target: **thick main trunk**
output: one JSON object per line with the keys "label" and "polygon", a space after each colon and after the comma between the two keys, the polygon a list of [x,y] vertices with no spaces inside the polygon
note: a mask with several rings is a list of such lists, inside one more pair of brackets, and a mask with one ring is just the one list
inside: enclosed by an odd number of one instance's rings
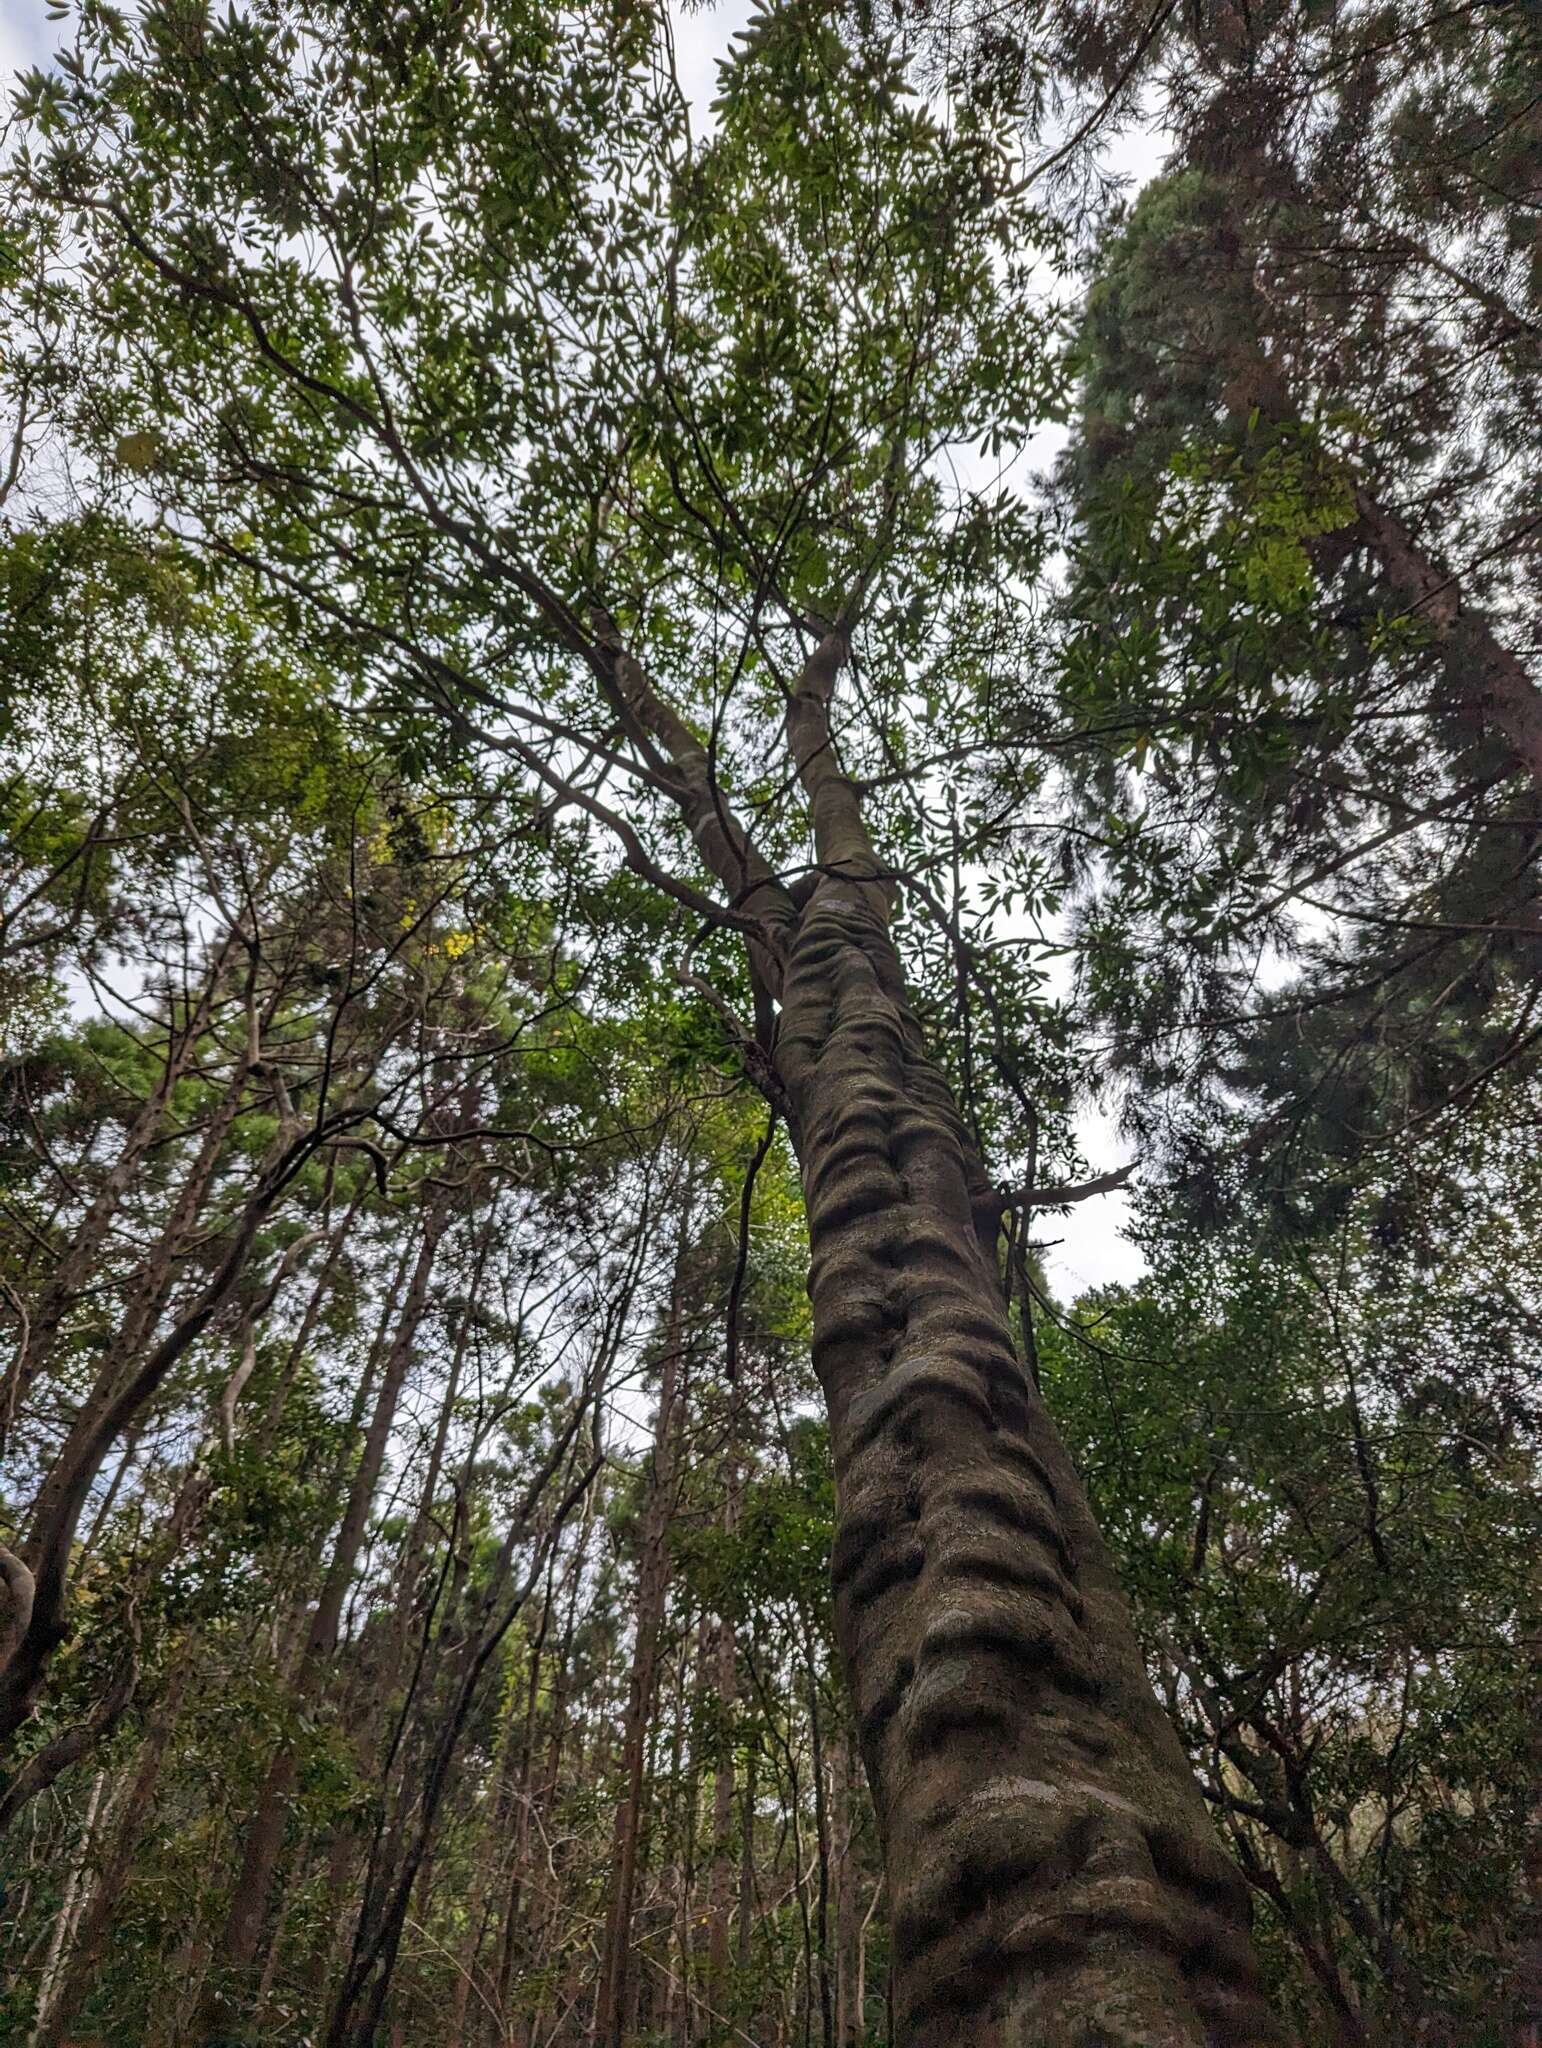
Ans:
{"label": "thick main trunk", "polygon": [[793,1108],[809,1216],[815,1365],[828,1403],[837,1480],[835,1616],[884,1845],[893,1918],[895,2039],[907,2048],[954,2043],[965,2029],[974,2048],[1247,2048],[1280,2040],[1255,1978],[1244,1881],[1218,1844],[1174,1731],[1157,1704],[1081,1486],[1011,1343],[994,1257],[995,1218],[946,1082],[926,1053],[873,888],[826,879],[803,914],[787,959],[776,1061]]}

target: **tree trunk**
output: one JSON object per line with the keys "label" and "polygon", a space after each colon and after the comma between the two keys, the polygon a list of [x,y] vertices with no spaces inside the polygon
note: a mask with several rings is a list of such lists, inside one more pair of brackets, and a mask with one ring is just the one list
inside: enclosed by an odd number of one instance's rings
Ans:
{"label": "tree trunk", "polygon": [[532,1536],[532,1521],[560,1465],[569,1458],[583,1410],[581,1403],[536,1475],[511,1521],[458,1651],[450,1697],[441,1713],[437,1738],[425,1762],[420,1783],[404,1789],[391,1828],[377,1831],[366,1872],[352,1956],[337,1997],[326,2038],[330,2048],[371,2048],[382,2020],[415,1887],[432,1857],[434,1828],[486,1669],[546,1570],[549,1548],[556,1546],[569,1513],[586,1496],[603,1459],[598,1453],[552,1511],[549,1525],[538,1541],[534,1566],[509,1599],[504,1598],[517,1546]]}
{"label": "tree trunk", "polygon": [[98,1770],[93,1779],[82,1830],[79,1856],[70,1869],[41,1978],[34,2027],[28,2048],[38,2048],[50,2026],[66,1952],[73,1941],[79,1918],[87,1903],[89,1880],[87,1875],[96,1823],[106,1779],[106,1772]]}
{"label": "tree trunk", "polygon": [[28,1386],[48,1357],[55,1339],[78,1297],[98,1275],[100,1258],[116,1215],[160,1132],[174,1093],[209,1022],[213,1004],[234,950],[236,933],[226,934],[194,999],[188,1003],[182,1026],[168,1031],[161,1072],[125,1136],[120,1152],[82,1219],[69,1246],[63,1250],[32,1313],[19,1351],[9,1371],[6,1398],[0,1410],[8,1418],[20,1409]]}
{"label": "tree trunk", "polygon": [[[589,1522],[582,1527],[561,1640],[555,1659],[547,1754],[536,1804],[546,1813],[555,1806],[570,1724],[569,1710],[580,1590],[583,1583]],[[512,2009],[516,1925],[511,1894],[510,1911],[505,1922],[505,1941],[500,1965],[497,2004],[500,2021],[499,2048],[520,2038],[515,2029]],[[556,1947],[560,1900],[553,1885],[529,1951],[531,1965],[539,1970]],[[532,2048],[539,2038],[544,2006],[538,2001],[526,2018],[522,2040]]]}
{"label": "tree trunk", "polygon": [[1475,711],[1502,733],[1535,786],[1542,791],[1542,692],[1521,660],[1499,640],[1486,613],[1465,604],[1459,578],[1430,556],[1399,517],[1362,490],[1355,497],[1360,526],[1397,600],[1428,627],[1442,651],[1448,676],[1465,707]]}
{"label": "tree trunk", "polygon": [[705,862],[756,920],[746,939],[751,976],[781,1008],[774,1035],[735,1034],[749,1071],[788,1122],[801,1165],[809,1229],[814,1365],[825,1395],[836,1475],[835,1617],[884,1850],[894,1934],[894,2022],[903,2048],[941,2048],[967,2029],[974,2048],[1260,2048],[1283,2037],[1264,2000],[1249,1939],[1247,1886],[1219,1845],[1174,1729],[1158,1706],[1084,1491],[1013,1346],[997,1266],[1002,1203],[990,1185],[908,1001],[889,925],[895,883],[870,838],[859,788],[844,774],[830,712],[851,644],[844,617],[824,634],[787,695],[787,749],[808,804],[818,869],[806,896],[784,885],[714,785],[710,753],[619,641],[606,640],[611,681],[627,712],[665,747],[677,772],[676,800]]}
{"label": "tree trunk", "polygon": [[634,1651],[623,1728],[621,1767],[623,1789],[613,1829],[613,1886],[609,1901],[597,2005],[596,2039],[601,2048],[622,2048],[628,2004],[632,1923],[642,1814],[647,1735],[657,1684],[659,1653],[670,1574],[668,1524],[674,1493],[674,1446],[689,1219],[688,1211],[681,1221],[681,1238],[676,1260],[641,1534]]}
{"label": "tree trunk", "polygon": [[[469,1303],[460,1313],[424,1478],[415,1514],[401,1552],[397,1598],[388,1644],[378,1682],[382,1696],[389,1696],[401,1680],[412,1630],[414,1601],[417,1596],[453,1416],[472,1325]],[[469,1302],[478,1300],[489,1245],[485,1237],[476,1254],[469,1287]]]}
{"label": "tree trunk", "polygon": [[532,1776],[536,1714],[543,1644],[551,1610],[550,1589],[539,1634],[532,1647],[523,1732],[519,1753],[514,1831],[507,1875],[507,1894],[500,1927],[493,2001],[503,2032],[509,2029],[509,2009],[522,1906],[528,1909],[531,1805],[533,1797]]}
{"label": "tree trunk", "polygon": [[818,1880],[815,1917],[822,2048],[835,2048],[835,2017],[830,1962],[831,1848],[827,1793],[826,1764],[819,1707],[817,1675],[811,1638],[805,1619],[803,1630],[808,1691],[811,1768],[815,1818]]}
{"label": "tree trunk", "polygon": [[[734,1756],[729,1720],[737,1701],[737,1666],[733,1625],[728,1619],[719,1616],[714,1623],[713,1666],[716,1694],[722,1716],[720,1739],[723,1745],[713,1770],[712,1847],[708,1910],[708,2000],[715,2013],[721,2015],[726,2006],[730,1984],[730,1923],[734,1878],[732,1838],[735,1781]],[[737,1519],[737,1472],[730,1472],[724,1508],[724,1530],[732,1535]]]}
{"label": "tree trunk", "polygon": [[[467,2039],[467,2017],[489,1921],[500,1847],[512,1819],[518,1832],[522,1794],[526,1792],[531,1749],[531,1732],[540,1663],[540,1649],[550,1611],[551,1588],[549,1577],[540,1630],[528,1654],[523,1688],[525,1703],[523,1744],[515,1739],[519,1692],[513,1685],[499,1725],[497,1772],[493,1791],[482,1819],[472,1887],[467,1903],[467,1933],[459,1960],[447,2035],[456,2044]],[[517,1886],[522,1867],[516,1847],[514,1881]]]}
{"label": "tree trunk", "polygon": [[856,2048],[862,2033],[860,2002],[858,1992],[858,1928],[853,1847],[851,1760],[849,1744],[844,1729],[833,1734],[827,1744],[830,1766],[831,1846],[835,1896],[835,2048]]}
{"label": "tree trunk", "polygon": [[745,1783],[742,1796],[738,1899],[737,1960],[741,1981],[747,1981],[751,1964],[755,1894],[755,1821],[758,1750],[752,1744],[747,1750]]}
{"label": "tree trunk", "polygon": [[1201,2048],[1278,2042],[1251,1956],[1245,1881],[1220,1848],[1175,1733],[1157,1705],[1083,1490],[1011,1343],[994,1252],[999,1218],[950,1095],[908,1006],[877,883],[823,879],[799,920],[787,954],[776,1065],[793,1109],[810,1226],[814,1361],[828,1404],[836,1469],[835,1615],[888,1867],[894,1933],[896,2038],[908,2048],[945,2048],[966,2031],[974,2048]]}
{"label": "tree trunk", "polygon": [[181,1187],[170,1216],[130,1294],[120,1325],[100,1364],[88,1396],[78,1410],[34,1503],[24,1554],[32,1583],[25,1625],[0,1638],[0,1743],[5,1743],[26,1722],[43,1687],[52,1658],[67,1634],[67,1588],[71,1555],[79,1520],[105,1458],[121,1432],[135,1421],[175,1363],[204,1331],[232,1294],[278,1191],[261,1180],[247,1199],[225,1255],[212,1278],[159,1342],[146,1351],[176,1267],[199,1215],[249,1077],[250,1061],[237,1065]]}
{"label": "tree trunk", "polygon": [[[295,1681],[296,1704],[302,1708],[318,1696],[336,1644],[343,1603],[355,1567],[426,1300],[429,1276],[447,1218],[442,1206],[431,1211],[425,1223],[412,1280],[387,1357],[374,1410]],[[221,1948],[224,1969],[238,1974],[249,1969],[258,1949],[269,1894],[286,1827],[289,1797],[300,1761],[294,1744],[286,1742],[273,1760],[246,1838],[240,1872],[226,1922]],[[224,2014],[211,2014],[209,2024],[217,2030]]]}
{"label": "tree trunk", "polygon": [[178,1709],[191,1668],[191,1653],[185,1644],[172,1662],[164,1695],[155,1710],[122,1802],[122,1818],[82,1917],[50,2012],[38,2022],[33,2048],[55,2048],[92,1986],[99,1953],[148,1820],[156,1784],[176,1725]]}
{"label": "tree trunk", "polygon": [[1529,1794],[1523,1840],[1521,1877],[1523,1889],[1515,1967],[1515,1987],[1517,2011],[1516,2048],[1542,2048],[1542,1568],[1540,1564],[1533,1574],[1525,1643],[1528,1735],[1525,1758]]}

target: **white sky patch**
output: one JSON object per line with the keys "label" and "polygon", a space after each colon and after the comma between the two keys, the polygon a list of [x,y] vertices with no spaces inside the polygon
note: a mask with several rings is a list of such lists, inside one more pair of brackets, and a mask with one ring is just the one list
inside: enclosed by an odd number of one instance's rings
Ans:
{"label": "white sky patch", "polygon": [[10,113],[10,95],[20,74],[46,65],[58,43],[60,33],[68,24],[49,21],[42,0],[20,0],[20,4],[0,6],[0,74],[5,84],[4,113]]}

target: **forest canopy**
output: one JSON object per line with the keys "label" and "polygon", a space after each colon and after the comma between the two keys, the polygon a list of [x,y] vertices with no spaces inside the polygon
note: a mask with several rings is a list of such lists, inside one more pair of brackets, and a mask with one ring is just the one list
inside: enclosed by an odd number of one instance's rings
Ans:
{"label": "forest canopy", "polygon": [[1530,7],[1015,0],[1007,8],[758,0],[744,17],[657,0],[65,1],[31,16],[0,143],[0,2030],[34,2048],[719,2048],[1286,2048],[1537,2048],[1542,2039],[1541,1165],[1542,26]]}

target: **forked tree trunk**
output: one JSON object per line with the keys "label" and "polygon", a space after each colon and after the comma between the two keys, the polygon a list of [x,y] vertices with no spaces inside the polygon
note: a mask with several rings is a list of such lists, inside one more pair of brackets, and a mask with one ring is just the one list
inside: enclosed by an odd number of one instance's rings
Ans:
{"label": "forked tree trunk", "polygon": [[1012,1347],[994,1254],[998,1217],[949,1092],[909,1007],[877,884],[824,878],[787,947],[776,1063],[794,1115],[809,1217],[814,1360],[829,1408],[836,1473],[835,1616],[884,1845],[894,1931],[896,2040],[907,2048],[1092,2048],[1258,2048],[1281,2039],[1260,1991],[1249,1943],[1246,1885],[1218,1844],[1175,1732],[1158,1707],[1079,1480]]}
{"label": "forked tree trunk", "polygon": [[893,1928],[893,2014],[896,2048],[943,2048],[967,2032],[972,2048],[1258,2048],[1283,2038],[1263,1996],[1250,1947],[1246,1884],[1219,1844],[1173,1727],[1159,1708],[1082,1487],[1012,1344],[996,1263],[1001,1209],[908,1002],[888,923],[894,885],[865,825],[861,792],[843,771],[830,712],[851,642],[844,618],[824,634],[787,695],[787,750],[808,804],[818,870],[811,892],[796,895],[757,847],[716,781],[710,752],[601,615],[591,656],[637,737],[669,754],[679,812],[741,919],[763,1014],[782,1004],[773,1042],[733,1027],[748,1070],[787,1118],[802,1169],[810,1236],[814,1363],[827,1401],[836,1474],[835,1617],[882,1839]]}

